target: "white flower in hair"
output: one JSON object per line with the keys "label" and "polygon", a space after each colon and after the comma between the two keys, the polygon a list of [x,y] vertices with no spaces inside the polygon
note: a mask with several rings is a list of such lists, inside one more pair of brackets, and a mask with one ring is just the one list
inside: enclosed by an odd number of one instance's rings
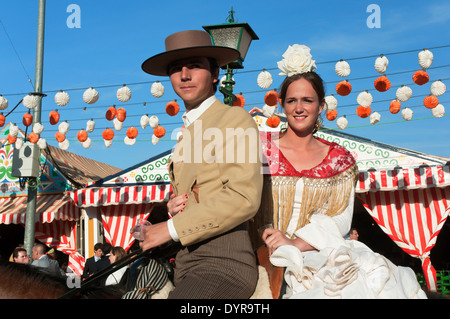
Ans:
{"label": "white flower in hair", "polygon": [[282,71],[280,75],[292,76],[292,75],[304,73],[316,70],[315,60],[312,59],[312,55],[310,53],[310,48],[304,45],[295,44],[289,47],[283,55],[283,60],[277,62],[278,68]]}

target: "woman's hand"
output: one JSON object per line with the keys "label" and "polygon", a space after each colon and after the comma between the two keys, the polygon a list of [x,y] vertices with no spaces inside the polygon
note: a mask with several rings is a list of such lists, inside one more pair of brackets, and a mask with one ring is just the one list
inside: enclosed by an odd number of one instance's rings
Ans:
{"label": "woman's hand", "polygon": [[292,245],[298,248],[302,252],[306,251],[315,250],[315,248],[300,238],[291,239],[287,237],[279,230],[271,228],[267,228],[262,234],[262,238],[264,242],[268,248],[269,256],[279,247],[283,245]]}
{"label": "woman's hand", "polygon": [[268,249],[269,255],[270,256],[276,249],[282,245],[293,245],[292,240],[288,238],[279,230],[272,228],[266,228],[262,234],[262,238]]}
{"label": "woman's hand", "polygon": [[189,198],[188,194],[178,195],[180,196],[176,196],[173,193],[170,197],[169,201],[167,204],[168,211],[169,213],[172,217],[179,213],[183,211]]}

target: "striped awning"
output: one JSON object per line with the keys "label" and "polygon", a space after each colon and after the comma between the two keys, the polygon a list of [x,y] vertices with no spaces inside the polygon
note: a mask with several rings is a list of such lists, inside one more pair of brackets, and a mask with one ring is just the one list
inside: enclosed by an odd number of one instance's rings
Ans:
{"label": "striped awning", "polygon": [[95,187],[80,189],[71,192],[70,195],[74,204],[78,207],[94,207],[127,204],[144,204],[148,203],[166,201],[169,199],[169,195],[172,191],[172,188],[170,184],[156,184],[154,185],[140,185],[116,187]]}
{"label": "striped awning", "polygon": [[384,191],[425,188],[434,187],[443,187],[450,186],[450,168],[449,164],[444,166],[427,166],[405,169],[397,169],[377,171],[361,171],[359,175],[359,179],[356,186],[356,193],[362,193],[372,191]]}
{"label": "striped awning", "polygon": [[361,201],[366,209],[383,231],[401,248],[410,255],[421,259],[424,272],[428,287],[431,291],[436,291],[436,274],[434,269],[431,264],[429,256],[431,250],[435,245],[437,237],[448,216],[450,209],[450,187],[428,187],[406,190],[402,190],[371,192],[360,193],[356,195]]}
{"label": "striped awning", "polygon": [[[67,192],[62,194],[43,195],[37,196],[36,203],[36,210],[35,221],[42,223],[50,223],[54,220],[58,220],[65,221],[63,220],[74,221],[79,219],[79,208],[73,205]],[[26,219],[27,201],[27,196],[22,196],[18,197],[10,197],[0,198],[0,224],[24,224]]]}

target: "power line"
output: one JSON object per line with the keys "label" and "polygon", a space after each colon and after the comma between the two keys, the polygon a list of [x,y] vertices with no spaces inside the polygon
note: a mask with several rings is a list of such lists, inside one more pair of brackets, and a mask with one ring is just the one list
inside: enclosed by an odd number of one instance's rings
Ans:
{"label": "power line", "polygon": [[11,45],[22,67],[28,79],[28,81],[32,87],[33,89],[34,87],[32,81],[21,59],[10,37],[3,23],[1,17],[0,19],[0,23]]}

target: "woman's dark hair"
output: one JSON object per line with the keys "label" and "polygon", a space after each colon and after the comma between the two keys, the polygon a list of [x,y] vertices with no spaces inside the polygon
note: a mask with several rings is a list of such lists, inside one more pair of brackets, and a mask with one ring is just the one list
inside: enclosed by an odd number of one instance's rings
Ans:
{"label": "woman's dark hair", "polygon": [[313,87],[318,96],[320,102],[325,98],[325,90],[322,78],[318,74],[314,72],[307,72],[304,73],[293,75],[285,78],[280,87],[278,94],[283,106],[286,95],[288,87],[294,82],[302,78],[308,81]]}

